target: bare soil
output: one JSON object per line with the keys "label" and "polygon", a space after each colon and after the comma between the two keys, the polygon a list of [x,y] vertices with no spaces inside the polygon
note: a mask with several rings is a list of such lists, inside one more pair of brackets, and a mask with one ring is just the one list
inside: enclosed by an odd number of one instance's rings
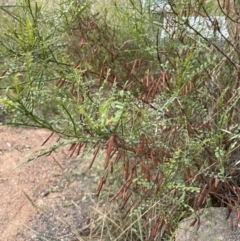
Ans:
{"label": "bare soil", "polygon": [[[16,168],[19,164],[26,162],[28,154],[40,149],[43,142],[51,133],[45,130],[23,129],[0,126],[0,241],[25,241],[58,240],[65,241],[88,240],[91,231],[90,222],[89,207],[95,202],[94,193],[98,180],[96,174],[88,170],[88,162],[83,157],[69,158],[69,154],[68,150],[62,150],[49,156],[40,158],[20,167]],[[54,137],[46,144],[51,145],[54,141]]]}

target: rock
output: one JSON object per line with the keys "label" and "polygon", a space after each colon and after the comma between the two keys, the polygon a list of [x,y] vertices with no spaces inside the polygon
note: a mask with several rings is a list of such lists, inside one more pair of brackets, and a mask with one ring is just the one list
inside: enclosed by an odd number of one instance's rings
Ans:
{"label": "rock", "polygon": [[[215,208],[207,208],[203,209],[180,222],[177,232],[176,231],[175,241],[240,241],[240,231],[237,219],[237,212],[232,211],[230,216],[227,220],[227,208]],[[190,226],[197,217],[200,217],[200,223],[196,222],[194,226]]]}

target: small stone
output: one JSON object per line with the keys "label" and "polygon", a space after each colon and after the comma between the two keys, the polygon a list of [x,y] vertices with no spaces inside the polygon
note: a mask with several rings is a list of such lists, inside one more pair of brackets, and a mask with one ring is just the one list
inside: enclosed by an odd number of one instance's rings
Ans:
{"label": "small stone", "polygon": [[11,144],[8,142],[5,144],[9,147],[11,147]]}

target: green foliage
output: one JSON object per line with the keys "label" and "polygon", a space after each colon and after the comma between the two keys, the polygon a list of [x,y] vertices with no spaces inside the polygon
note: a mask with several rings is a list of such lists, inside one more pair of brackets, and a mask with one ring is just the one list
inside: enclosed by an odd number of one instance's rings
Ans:
{"label": "green foliage", "polygon": [[[220,4],[212,6],[209,1],[170,1],[171,12],[152,13],[151,8],[151,1],[111,1],[97,13],[98,7],[90,1],[79,0],[68,2],[61,1],[49,11],[47,5],[25,0],[12,7],[2,7],[3,19],[9,23],[1,27],[0,51],[1,55],[1,83],[4,93],[1,102],[11,118],[8,124],[22,126],[45,128],[59,134],[61,141],[52,148],[40,154],[46,154],[63,145],[70,146],[71,155],[80,153],[81,148],[87,146],[95,150],[91,165],[102,148],[106,151],[103,174],[96,195],[100,195],[104,183],[108,183],[112,196],[111,201],[117,200],[124,216],[129,221],[120,234],[112,234],[116,240],[132,237],[136,240],[149,240],[169,238],[173,233],[179,221],[190,213],[209,205],[218,206],[225,205],[230,207],[239,200],[234,190],[239,186],[239,158],[235,158],[239,152],[239,103],[240,95],[238,37],[238,32],[221,42],[217,37],[206,38],[189,24],[189,17],[206,16],[210,23],[209,31],[222,33],[213,14],[217,12],[221,17],[230,11]],[[234,13],[229,20],[231,27],[236,22]],[[166,26],[170,22],[175,24],[176,31]],[[233,194],[230,199],[223,190]]]}

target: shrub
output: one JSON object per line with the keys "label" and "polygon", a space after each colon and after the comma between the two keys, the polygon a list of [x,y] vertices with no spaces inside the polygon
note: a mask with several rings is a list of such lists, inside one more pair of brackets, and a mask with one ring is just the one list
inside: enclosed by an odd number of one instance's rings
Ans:
{"label": "shrub", "polygon": [[[117,200],[124,217],[130,219],[131,223],[123,232],[116,236],[116,240],[127,236],[129,228],[135,240],[153,240],[158,237],[165,238],[172,235],[178,222],[188,214],[206,206],[227,206],[231,209],[238,206],[239,194],[238,168],[239,138],[238,124],[239,120],[239,35],[238,28],[233,30],[237,23],[238,13],[235,5],[229,5],[227,1],[213,5],[207,1],[193,2],[186,0],[181,4],[177,1],[169,1],[170,13],[160,12],[153,14],[151,1],[129,1],[119,4],[115,1],[108,7],[97,13],[98,8],[89,1],[61,2],[54,12],[46,12],[43,5],[25,0],[12,9],[1,7],[11,20],[11,26],[6,25],[0,46],[5,65],[2,61],[2,80],[7,80],[11,83],[6,86],[6,97],[2,99],[6,111],[12,114],[11,125],[45,128],[59,134],[60,140],[49,152],[58,147],[70,145],[70,155],[79,154],[87,146],[93,150],[92,166],[98,153],[103,149],[106,155],[103,165],[104,171],[97,190],[99,196],[103,186],[113,175],[117,182],[112,191],[110,201]],[[212,36],[221,35],[223,42],[215,37],[206,37],[189,19],[194,17],[205,17]],[[220,16],[227,16],[229,36],[226,35],[214,13]],[[167,23],[171,22],[176,26],[173,32]],[[163,30],[169,34],[161,38]]]}

